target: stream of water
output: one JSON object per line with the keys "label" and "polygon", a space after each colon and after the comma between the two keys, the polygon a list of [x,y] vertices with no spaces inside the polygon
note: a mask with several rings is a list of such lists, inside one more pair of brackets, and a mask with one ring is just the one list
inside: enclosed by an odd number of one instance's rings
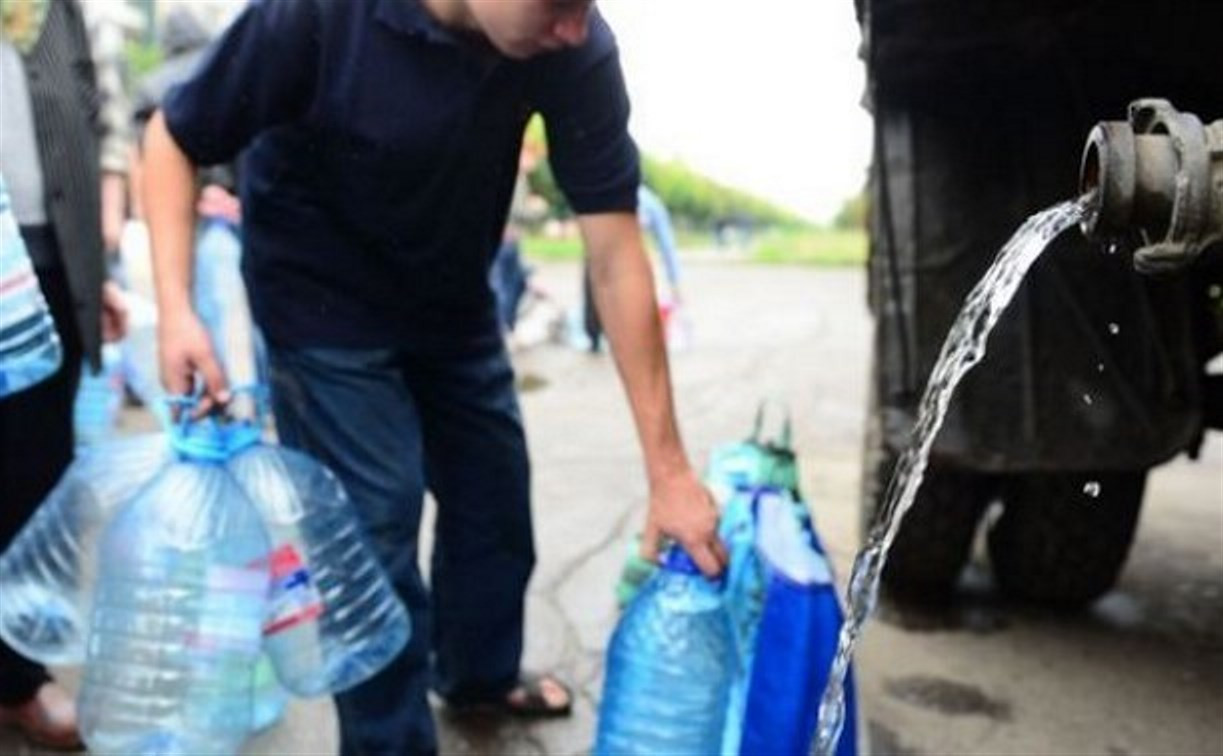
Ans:
{"label": "stream of water", "polygon": [[876,604],[880,578],[890,547],[922,481],[930,449],[941,425],[955,388],[966,373],[984,357],[987,338],[1023,280],[1030,267],[1053,239],[1082,220],[1092,198],[1086,196],[1051,207],[1028,218],[1001,250],[990,268],[969,294],[960,313],[950,331],[928,381],[909,442],[894,471],[866,543],[855,559],[847,590],[847,616],[839,637],[838,648],[821,705],[813,753],[819,756],[833,756],[845,718],[844,680],[858,640]]}

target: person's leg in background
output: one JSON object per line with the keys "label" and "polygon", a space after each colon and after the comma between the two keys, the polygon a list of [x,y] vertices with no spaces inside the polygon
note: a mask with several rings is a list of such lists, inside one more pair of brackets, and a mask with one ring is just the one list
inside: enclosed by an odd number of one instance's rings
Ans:
{"label": "person's leg in background", "polygon": [[[37,270],[41,286],[61,338],[64,358],[60,367],[49,379],[0,400],[0,491],[4,492],[0,507],[0,551],[7,548],[71,462],[74,453],[73,405],[80,377],[82,347],[75,320],[75,312],[62,266],[53,266]],[[60,687],[45,685],[52,680],[45,667],[25,658],[0,640],[0,723],[16,726],[37,743],[61,747],[79,744],[71,701]],[[35,233],[23,228],[27,245],[55,245],[53,234],[45,228]],[[42,250],[41,259],[59,259],[58,250]]]}
{"label": "person's leg in background", "polygon": [[496,299],[499,320],[505,333],[512,333],[516,325],[518,313],[522,298],[527,289],[527,280],[528,272],[522,263],[520,243],[513,239],[505,239],[499,247],[490,270],[490,284]]}
{"label": "person's leg in background", "polygon": [[584,258],[582,267],[583,315],[583,327],[588,340],[590,352],[601,352],[602,328],[594,296],[592,278],[592,273],[588,259]]}
{"label": "person's leg in background", "polygon": [[336,696],[341,728],[341,751],[345,756],[420,755],[437,752],[435,729],[428,703],[430,636],[429,600],[417,563],[417,538],[424,487],[421,439],[417,410],[394,350],[295,350],[269,345],[274,415],[281,443],[308,453],[333,470],[344,485],[377,556],[411,615],[412,635],[407,647],[394,661],[365,683]]}
{"label": "person's leg in background", "polygon": [[439,502],[431,576],[434,617],[435,688],[450,704],[502,703],[519,682],[523,637],[525,590],[535,561],[530,508],[530,477],[526,443],[508,355],[501,347],[481,355],[441,360],[409,361],[407,374],[421,414],[428,486]]}

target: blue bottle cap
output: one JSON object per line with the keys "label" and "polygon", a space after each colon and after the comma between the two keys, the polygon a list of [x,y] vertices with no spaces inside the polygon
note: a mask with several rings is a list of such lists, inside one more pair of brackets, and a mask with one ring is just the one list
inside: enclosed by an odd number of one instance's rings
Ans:
{"label": "blue bottle cap", "polygon": [[699,575],[703,574],[691,556],[681,547],[676,544],[666,549],[661,562],[661,568],[671,571],[691,575]]}
{"label": "blue bottle cap", "polygon": [[259,443],[262,435],[261,422],[266,412],[266,388],[259,383],[235,387],[231,390],[234,395],[249,394],[255,402],[256,416],[250,419],[236,419],[223,414],[213,414],[197,419],[191,418],[191,413],[200,400],[200,394],[170,397],[165,400],[168,406],[178,406],[180,413],[178,421],[170,421],[168,412],[165,424],[169,433],[171,445],[181,459],[197,462],[223,463],[246,449]]}
{"label": "blue bottle cap", "polygon": [[198,421],[180,424],[171,428],[170,437],[172,447],[182,459],[195,462],[223,463],[247,448],[260,442],[261,430],[252,423],[244,422],[223,423],[213,418],[205,418]]}

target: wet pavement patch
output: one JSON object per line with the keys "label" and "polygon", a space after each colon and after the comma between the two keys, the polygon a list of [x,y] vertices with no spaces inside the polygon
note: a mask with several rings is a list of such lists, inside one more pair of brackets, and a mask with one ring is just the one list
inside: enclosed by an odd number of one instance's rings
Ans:
{"label": "wet pavement patch", "polygon": [[1007,702],[990,698],[977,687],[946,679],[928,676],[912,676],[887,681],[884,687],[890,696],[915,706],[952,716],[984,716],[995,721],[1009,721],[1011,717],[1011,705]]}
{"label": "wet pavement patch", "polygon": [[885,754],[889,756],[920,756],[920,751],[905,746],[901,741],[898,733],[886,726],[874,720],[869,720],[867,724],[868,730],[870,752],[876,754]]}
{"label": "wet pavement patch", "polygon": [[1001,606],[980,603],[973,601],[953,602],[940,605],[918,605],[886,597],[880,604],[877,615],[879,621],[899,629],[915,632],[947,632],[962,631],[977,635],[988,635],[1003,631],[1011,625],[1011,620]]}
{"label": "wet pavement patch", "polygon": [[533,373],[524,373],[517,381],[519,391],[525,393],[539,390],[547,386],[548,382],[545,378]]}

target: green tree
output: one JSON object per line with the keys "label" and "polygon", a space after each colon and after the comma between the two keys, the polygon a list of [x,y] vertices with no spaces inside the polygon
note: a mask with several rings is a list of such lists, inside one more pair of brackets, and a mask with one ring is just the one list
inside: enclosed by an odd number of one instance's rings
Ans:
{"label": "green tree", "polygon": [[869,209],[868,196],[865,188],[845,201],[833,221],[834,228],[848,230],[866,230]]}
{"label": "green tree", "polygon": [[[719,223],[732,222],[756,226],[805,227],[811,225],[798,216],[754,195],[716,182],[677,161],[663,161],[643,152],[641,157],[643,181],[657,193],[678,223],[687,227],[708,229]],[[563,218],[570,216],[571,212],[552,174],[548,161],[541,159],[527,176],[532,191],[545,199],[550,205],[552,217]],[[523,142],[531,149],[536,149],[542,154],[546,153],[546,130],[542,119],[535,115],[527,125]]]}

